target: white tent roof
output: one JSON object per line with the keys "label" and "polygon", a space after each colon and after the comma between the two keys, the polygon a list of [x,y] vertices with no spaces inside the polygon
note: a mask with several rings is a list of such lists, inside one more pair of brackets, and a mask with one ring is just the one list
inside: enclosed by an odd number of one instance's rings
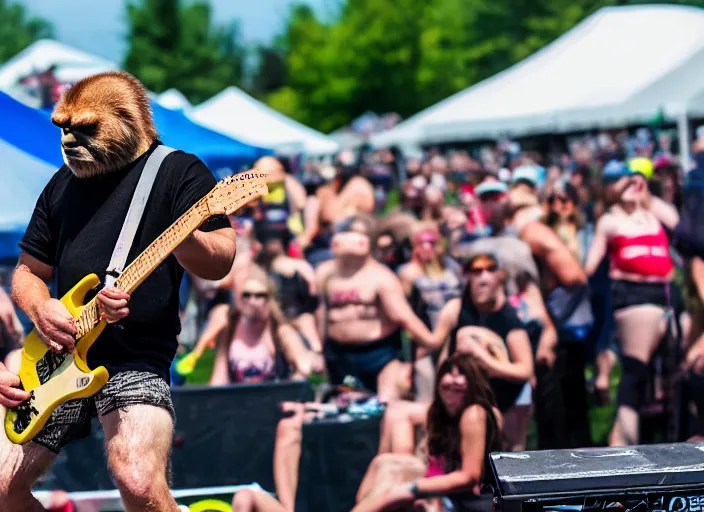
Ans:
{"label": "white tent roof", "polygon": [[301,124],[291,119],[253,98],[238,88],[231,86],[193,109],[189,115],[193,120],[209,128],[250,144],[282,151],[304,151],[311,154],[323,154],[335,152],[338,148],[338,144],[325,135]]}
{"label": "white tent roof", "polygon": [[173,110],[180,110],[187,111],[191,109],[192,105],[185,96],[177,89],[172,88],[156,96],[156,101],[163,107]]}
{"label": "white tent roof", "polygon": [[73,81],[101,72],[118,69],[118,64],[72,48],[56,41],[46,39],[35,42],[9,60],[0,69],[0,90],[8,91],[16,85],[18,80],[34,72],[47,70],[52,64],[57,66],[56,75],[60,80]]}
{"label": "white tent roof", "polygon": [[380,146],[408,142],[426,143],[577,130],[620,126],[648,121],[662,108],[666,115],[674,116],[686,108],[690,114],[704,112],[704,102],[695,98],[704,88],[704,9],[690,7],[653,5],[603,8],[548,46],[520,63],[413,116],[393,129],[372,138],[373,143]]}

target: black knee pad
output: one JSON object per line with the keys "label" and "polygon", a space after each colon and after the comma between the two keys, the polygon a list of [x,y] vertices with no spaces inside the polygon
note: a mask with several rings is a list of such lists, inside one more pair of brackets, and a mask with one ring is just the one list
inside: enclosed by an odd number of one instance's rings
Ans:
{"label": "black knee pad", "polygon": [[645,394],[645,388],[650,374],[650,370],[648,365],[637,359],[626,356],[621,356],[621,362],[622,374],[618,392],[618,405],[629,406],[638,412],[643,405]]}

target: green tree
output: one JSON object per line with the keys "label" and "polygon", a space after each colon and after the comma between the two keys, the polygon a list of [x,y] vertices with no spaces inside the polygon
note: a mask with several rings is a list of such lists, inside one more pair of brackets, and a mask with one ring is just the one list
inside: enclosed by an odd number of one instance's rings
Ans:
{"label": "green tree", "polygon": [[286,64],[283,56],[280,51],[272,47],[260,46],[257,50],[258,64],[251,81],[251,92],[257,97],[264,97],[287,84],[287,75]]}
{"label": "green tree", "polygon": [[[274,44],[285,65],[286,83],[266,97],[269,104],[304,123],[324,131],[336,129],[366,111],[386,112],[394,111],[406,117],[504,70],[548,45],[598,9],[610,5],[631,5],[663,2],[647,0],[397,0],[391,1],[367,0],[341,0],[339,10],[325,23],[304,3],[291,9],[286,28]],[[674,3],[704,7],[704,0],[681,0]]]}
{"label": "green tree", "polygon": [[4,62],[37,40],[47,38],[53,38],[53,31],[51,25],[45,21],[39,18],[29,16],[24,6],[18,3],[12,1],[0,0],[0,42],[0,63]]}
{"label": "green tree", "polygon": [[215,25],[209,3],[202,1],[183,3],[179,0],[143,0],[127,4],[129,48],[124,61],[124,68],[139,77],[149,89],[157,93],[173,87],[179,90],[193,103],[199,103],[219,92],[227,86],[240,83],[243,75],[244,49],[240,43],[238,25],[234,22],[227,25]]}

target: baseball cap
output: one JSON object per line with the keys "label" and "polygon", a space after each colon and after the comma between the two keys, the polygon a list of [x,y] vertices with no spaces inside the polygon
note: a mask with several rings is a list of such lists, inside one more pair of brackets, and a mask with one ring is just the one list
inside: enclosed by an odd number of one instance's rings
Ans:
{"label": "baseball cap", "polygon": [[490,193],[495,193],[502,194],[508,192],[508,186],[504,182],[496,180],[488,180],[483,182],[475,188],[475,193],[478,198],[485,194]]}
{"label": "baseball cap", "polygon": [[534,166],[527,165],[523,165],[514,169],[511,181],[514,184],[521,182],[527,183],[532,187],[537,187],[540,181],[539,170]]}
{"label": "baseball cap", "polygon": [[653,176],[654,170],[653,162],[649,158],[643,157],[635,157],[630,160],[628,164],[629,169],[635,173],[638,173],[642,175],[649,181]]}
{"label": "baseball cap", "polygon": [[618,160],[610,160],[604,167],[602,171],[602,177],[603,181],[616,181],[623,177],[630,176],[634,173],[630,168],[625,165],[622,161]]}

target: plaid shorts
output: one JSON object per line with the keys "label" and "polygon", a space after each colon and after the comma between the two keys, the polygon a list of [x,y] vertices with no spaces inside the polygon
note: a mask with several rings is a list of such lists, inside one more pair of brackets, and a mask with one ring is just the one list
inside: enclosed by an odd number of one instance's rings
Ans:
{"label": "plaid shorts", "polygon": [[171,398],[170,387],[163,379],[152,373],[135,371],[127,371],[113,375],[102,389],[92,397],[67,401],[55,409],[44,428],[34,437],[33,441],[57,454],[71,441],[90,435],[92,419],[131,405],[146,404],[165,408],[175,420],[175,414]]}

